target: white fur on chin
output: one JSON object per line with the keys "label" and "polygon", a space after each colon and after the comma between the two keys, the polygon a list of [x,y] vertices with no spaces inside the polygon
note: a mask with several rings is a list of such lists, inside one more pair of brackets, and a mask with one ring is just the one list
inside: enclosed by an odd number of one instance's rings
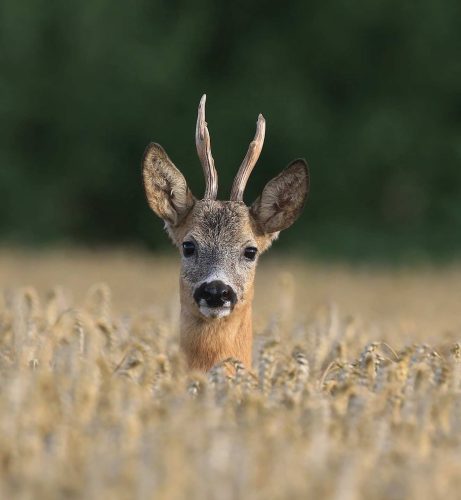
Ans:
{"label": "white fur on chin", "polygon": [[215,319],[219,319],[228,316],[231,312],[231,307],[229,306],[215,307],[210,307],[201,305],[199,308],[201,314],[208,318]]}

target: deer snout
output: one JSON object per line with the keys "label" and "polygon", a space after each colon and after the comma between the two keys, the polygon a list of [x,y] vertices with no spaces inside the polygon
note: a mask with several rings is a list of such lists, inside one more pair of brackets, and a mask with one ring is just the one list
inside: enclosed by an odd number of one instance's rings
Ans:
{"label": "deer snout", "polygon": [[201,306],[205,305],[208,307],[222,307],[224,306],[233,307],[237,300],[236,294],[232,288],[221,281],[217,280],[208,283],[204,283],[197,288],[194,294],[194,298],[198,305]]}

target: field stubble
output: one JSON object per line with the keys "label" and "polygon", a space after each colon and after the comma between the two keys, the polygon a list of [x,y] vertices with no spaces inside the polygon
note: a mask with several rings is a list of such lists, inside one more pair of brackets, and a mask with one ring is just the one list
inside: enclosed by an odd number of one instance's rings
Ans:
{"label": "field stubble", "polygon": [[380,269],[306,264],[279,258],[260,264],[256,291],[254,364],[251,373],[231,359],[237,374],[229,379],[224,365],[215,367],[209,374],[187,373],[178,346],[177,260],[141,254],[118,252],[61,252],[38,254],[4,251],[0,255],[0,498],[93,498],[142,499],[327,498],[347,500],[358,498],[458,498],[461,487],[461,357],[459,303],[461,296],[461,268]]}

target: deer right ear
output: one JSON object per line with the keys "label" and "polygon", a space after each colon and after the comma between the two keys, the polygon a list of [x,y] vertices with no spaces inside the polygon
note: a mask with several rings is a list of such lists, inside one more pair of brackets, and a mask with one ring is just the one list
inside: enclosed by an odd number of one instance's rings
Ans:
{"label": "deer right ear", "polygon": [[251,207],[251,214],[262,230],[264,234],[268,234],[278,232],[291,226],[300,214],[305,203],[309,189],[309,173],[306,161],[302,159],[298,159],[289,164],[280,174],[266,184],[260,197],[258,197]]}
{"label": "deer right ear", "polygon": [[161,146],[155,143],[150,143],[146,149],[143,159],[143,176],[144,186],[148,203],[151,209],[161,218],[167,223],[173,227],[177,226],[194,205],[195,199],[187,185],[185,178],[175,166]]}

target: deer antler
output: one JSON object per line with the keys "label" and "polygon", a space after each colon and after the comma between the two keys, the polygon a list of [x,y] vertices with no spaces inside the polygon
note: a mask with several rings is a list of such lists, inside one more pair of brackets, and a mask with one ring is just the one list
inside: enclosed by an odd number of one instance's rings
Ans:
{"label": "deer antler", "polygon": [[210,137],[205,119],[205,112],[206,94],[204,94],[201,99],[199,104],[196,131],[196,144],[197,152],[203,168],[206,184],[205,193],[203,199],[215,200],[217,195],[218,187],[218,179],[216,170],[214,165],[214,161],[211,152]]}
{"label": "deer antler", "polygon": [[250,144],[246,155],[238,171],[233,184],[230,199],[232,201],[242,201],[245,188],[249,177],[260,155],[263,146],[265,134],[265,120],[261,113],[258,115],[257,126],[255,136],[253,140]]}

